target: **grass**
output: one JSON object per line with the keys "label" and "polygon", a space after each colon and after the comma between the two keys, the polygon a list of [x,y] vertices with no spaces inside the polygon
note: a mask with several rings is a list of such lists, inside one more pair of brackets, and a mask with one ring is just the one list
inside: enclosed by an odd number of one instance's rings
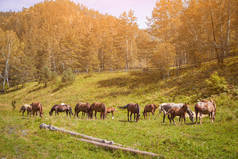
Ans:
{"label": "grass", "polygon": [[[158,104],[164,102],[189,102],[192,109],[196,99],[208,96],[205,81],[214,71],[218,71],[220,75],[224,76],[228,82],[230,86],[236,90],[238,83],[238,58],[233,58],[226,61],[225,66],[222,70],[216,67],[214,63],[209,63],[199,68],[193,68],[181,70],[178,75],[174,75],[169,79],[161,80],[159,76],[154,72],[130,72],[82,74],[77,76],[76,81],[71,85],[59,89],[57,83],[51,83],[49,87],[44,88],[36,83],[27,83],[23,89],[18,90],[7,93],[0,96],[0,158],[109,158],[143,158],[145,157],[123,152],[107,150],[96,146],[78,141],[75,137],[59,133],[39,129],[39,125],[42,123],[50,124],[70,130],[105,139],[142,150],[157,153],[167,158],[238,158],[238,98],[236,93],[223,93],[212,96],[217,103],[217,114],[215,123],[211,124],[208,118],[203,118],[203,125],[184,124],[170,125],[167,119],[165,124],[162,123],[162,116],[154,116],[147,120],[141,119],[138,123],[132,122],[127,122],[127,113],[123,110],[117,110],[114,121],[109,116],[105,121],[99,120],[92,120],[72,118],[66,117],[65,114],[50,117],[48,113],[50,109],[54,104],[63,102],[70,104],[73,108],[78,101],[93,103],[94,101],[103,102],[108,106],[119,106],[134,102],[139,103],[142,109],[145,104],[152,103]],[[18,111],[22,103],[30,103],[33,101],[39,101],[43,104],[44,118],[21,116]],[[13,98],[17,101],[17,111],[11,111],[11,102]]]}

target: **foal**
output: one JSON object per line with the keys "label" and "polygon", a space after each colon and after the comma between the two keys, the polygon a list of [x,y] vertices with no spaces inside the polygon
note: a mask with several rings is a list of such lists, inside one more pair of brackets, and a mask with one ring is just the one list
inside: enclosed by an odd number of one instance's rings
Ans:
{"label": "foal", "polygon": [[115,108],[111,107],[107,108],[106,109],[106,114],[107,114],[111,113],[112,115],[112,119],[114,119],[114,114]]}

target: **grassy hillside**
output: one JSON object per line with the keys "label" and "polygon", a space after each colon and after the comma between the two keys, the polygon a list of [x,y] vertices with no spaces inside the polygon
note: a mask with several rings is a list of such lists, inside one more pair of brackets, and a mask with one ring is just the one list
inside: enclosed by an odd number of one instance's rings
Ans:
{"label": "grassy hillside", "polygon": [[[71,85],[61,88],[58,81],[51,83],[49,87],[44,88],[36,83],[28,83],[23,89],[17,90],[12,90],[8,93],[0,96],[0,157],[13,158],[142,158],[144,157],[118,151],[112,151],[81,142],[71,136],[39,129],[39,125],[42,123],[50,124],[89,135],[114,141],[121,144],[142,150],[149,151],[160,154],[167,158],[238,158],[238,93],[237,89],[238,83],[238,58],[227,59],[223,69],[219,69],[214,63],[208,63],[199,68],[191,68],[185,69],[173,73],[170,79],[161,79],[156,72],[128,72],[82,74],[77,76],[76,81]],[[217,104],[217,114],[215,123],[211,124],[207,117],[203,119],[203,125],[193,125],[187,120],[189,124],[185,124],[170,125],[168,120],[162,125],[162,116],[154,116],[147,120],[141,119],[138,123],[132,122],[127,122],[127,112],[123,110],[117,110],[114,121],[109,116],[105,121],[99,120],[92,120],[72,118],[66,117],[64,113],[57,117],[48,115],[49,110],[54,104],[63,102],[69,104],[73,107],[79,101],[91,103],[96,101],[103,102],[108,106],[118,106],[133,102],[137,103],[143,108],[145,104],[152,103],[158,104],[164,102],[189,102],[191,109],[193,109],[196,99],[209,97],[211,93],[207,87],[206,81],[215,70],[228,81],[229,90],[223,93],[215,94],[213,96]],[[30,103],[37,100],[43,104],[44,118],[21,116],[18,111],[22,103]],[[10,103],[14,98],[17,102],[17,110],[12,112]]]}

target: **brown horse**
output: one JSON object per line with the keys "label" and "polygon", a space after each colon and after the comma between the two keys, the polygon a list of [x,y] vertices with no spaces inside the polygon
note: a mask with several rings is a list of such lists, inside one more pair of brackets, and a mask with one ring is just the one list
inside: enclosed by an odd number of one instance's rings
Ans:
{"label": "brown horse", "polygon": [[107,108],[106,109],[106,114],[107,114],[111,113],[112,115],[112,119],[114,119],[114,114],[115,108],[111,107]]}
{"label": "brown horse", "polygon": [[151,112],[153,116],[155,112],[158,107],[154,104],[149,104],[147,105],[146,105],[143,112],[144,118],[144,119],[147,118],[147,112],[150,116],[150,112]]}
{"label": "brown horse", "polygon": [[37,117],[37,113],[39,110],[39,116],[42,117],[43,113],[42,105],[38,102],[34,103],[31,104],[32,108],[32,112],[33,116],[36,114]]}
{"label": "brown horse", "polygon": [[69,114],[71,118],[71,115],[73,115],[72,110],[72,108],[68,105],[64,104],[60,104],[60,105],[57,104],[52,107],[50,112],[49,113],[50,117],[52,115],[55,110],[55,116],[56,114],[59,115],[59,112],[66,112],[67,117]]}
{"label": "brown horse", "polygon": [[89,111],[89,113],[88,113],[91,119],[93,118],[93,111],[95,111],[95,119],[97,119],[96,114],[97,116],[97,112],[101,112],[100,117],[101,119],[105,119],[106,111],[106,107],[104,103],[94,103],[92,104],[91,105]]}
{"label": "brown horse", "polygon": [[86,112],[88,115],[88,117],[89,119],[89,114],[88,113],[89,113],[90,108],[90,104],[88,103],[83,103],[79,102],[81,103],[77,103],[75,107],[75,112],[76,113],[73,115],[78,117],[79,112],[82,111],[82,116],[86,116],[85,115]]}
{"label": "brown horse", "polygon": [[31,115],[32,109],[32,108],[29,104],[25,104],[21,107],[20,112],[21,114],[21,111],[23,116],[24,114],[24,112],[27,111],[27,116],[30,115]]}
{"label": "brown horse", "polygon": [[216,105],[214,101],[212,100],[208,101],[210,100],[203,100],[195,104],[195,107],[196,121],[197,124],[197,116],[199,112],[199,121],[201,125],[202,123],[202,119],[201,121],[202,114],[208,114],[212,122],[214,122],[216,113]]}
{"label": "brown horse", "polygon": [[184,119],[184,124],[185,122],[186,118],[185,120],[185,115],[188,109],[188,105],[186,104],[185,104],[181,107],[173,107],[170,109],[169,110],[167,113],[168,114],[168,118],[169,118],[171,124],[171,119],[175,125],[174,117],[175,119],[175,116],[179,116],[179,122],[181,117],[182,118]]}
{"label": "brown horse", "polygon": [[[127,106],[118,107],[121,109],[126,109],[127,107],[128,115],[127,113],[128,118],[128,122],[129,121],[133,120],[132,119],[132,112],[134,115],[134,119],[137,123],[140,117],[140,109],[138,104],[136,103],[137,104],[131,103],[129,104],[125,105]],[[131,113],[130,116],[130,120],[129,119],[129,113]],[[136,118],[135,116],[136,113]]]}

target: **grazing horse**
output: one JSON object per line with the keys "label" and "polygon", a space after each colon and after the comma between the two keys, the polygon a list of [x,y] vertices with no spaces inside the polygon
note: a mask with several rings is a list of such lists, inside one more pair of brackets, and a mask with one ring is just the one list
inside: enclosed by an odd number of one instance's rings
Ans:
{"label": "grazing horse", "polygon": [[106,114],[107,114],[111,113],[112,115],[112,119],[114,119],[114,114],[115,108],[111,107],[107,108],[106,109]]}
{"label": "grazing horse", "polygon": [[212,100],[208,101],[210,100],[203,100],[201,101],[196,103],[195,106],[196,122],[197,124],[197,116],[199,112],[199,121],[201,125],[202,123],[202,119],[201,121],[202,114],[209,114],[209,116],[212,122],[214,122],[216,113],[216,105],[214,101]]}
{"label": "grazing horse", "polygon": [[29,104],[25,104],[21,107],[20,112],[21,114],[21,111],[23,116],[24,114],[24,112],[27,111],[27,117],[30,113],[31,116],[32,108]]}
{"label": "grazing horse", "polygon": [[[176,107],[180,108],[184,105],[186,104],[183,103],[162,103],[161,105],[160,103],[159,109],[159,113],[163,112],[163,124],[165,121],[165,117],[169,109],[173,108],[171,107]],[[188,108],[186,113],[188,114],[191,121],[194,122],[194,115],[192,111]]]}
{"label": "grazing horse", "polygon": [[32,112],[33,116],[36,114],[37,117],[37,113],[39,110],[39,116],[42,117],[43,112],[42,105],[38,102],[34,103],[31,104],[32,108]]}
{"label": "grazing horse", "polygon": [[76,113],[73,115],[78,117],[79,112],[82,111],[82,116],[86,116],[85,115],[86,112],[88,115],[88,117],[89,119],[89,114],[88,113],[89,113],[90,108],[90,104],[88,103],[83,103],[79,102],[81,103],[77,103],[75,107],[75,112]]}
{"label": "grazing horse", "polygon": [[97,112],[101,112],[100,117],[101,119],[105,119],[106,111],[106,107],[104,103],[94,103],[90,105],[89,113],[88,113],[91,119],[93,118],[93,111],[95,111],[95,119],[97,119],[96,114],[97,116]]}
{"label": "grazing horse", "polygon": [[181,107],[173,107],[168,110],[167,115],[168,113],[168,117],[170,121],[171,124],[171,119],[175,125],[174,117],[175,119],[175,116],[179,116],[180,117],[179,120],[179,122],[182,117],[184,120],[184,124],[185,122],[185,115],[187,111],[188,107],[187,104],[185,104]]}
{"label": "grazing horse", "polygon": [[151,112],[153,116],[155,112],[158,107],[154,104],[149,104],[147,105],[146,105],[143,112],[144,118],[144,119],[147,118],[147,112],[150,116],[150,112]]}
{"label": "grazing horse", "polygon": [[[127,113],[128,118],[128,122],[129,121],[133,120],[132,119],[132,112],[134,115],[134,121],[135,119],[137,123],[140,117],[140,109],[138,104],[136,103],[137,104],[131,103],[129,104],[128,104],[124,106],[118,107],[121,109],[126,109],[127,107],[128,115]],[[129,119],[129,113],[131,113],[130,116],[130,120]],[[136,116],[135,118],[135,114],[137,114]]]}
{"label": "grazing horse", "polygon": [[73,115],[72,110],[72,108],[68,105],[64,104],[60,104],[60,105],[57,104],[52,107],[50,112],[49,113],[50,117],[52,115],[55,110],[55,116],[56,114],[59,115],[59,112],[66,112],[67,117],[69,114],[71,118],[71,115]]}

